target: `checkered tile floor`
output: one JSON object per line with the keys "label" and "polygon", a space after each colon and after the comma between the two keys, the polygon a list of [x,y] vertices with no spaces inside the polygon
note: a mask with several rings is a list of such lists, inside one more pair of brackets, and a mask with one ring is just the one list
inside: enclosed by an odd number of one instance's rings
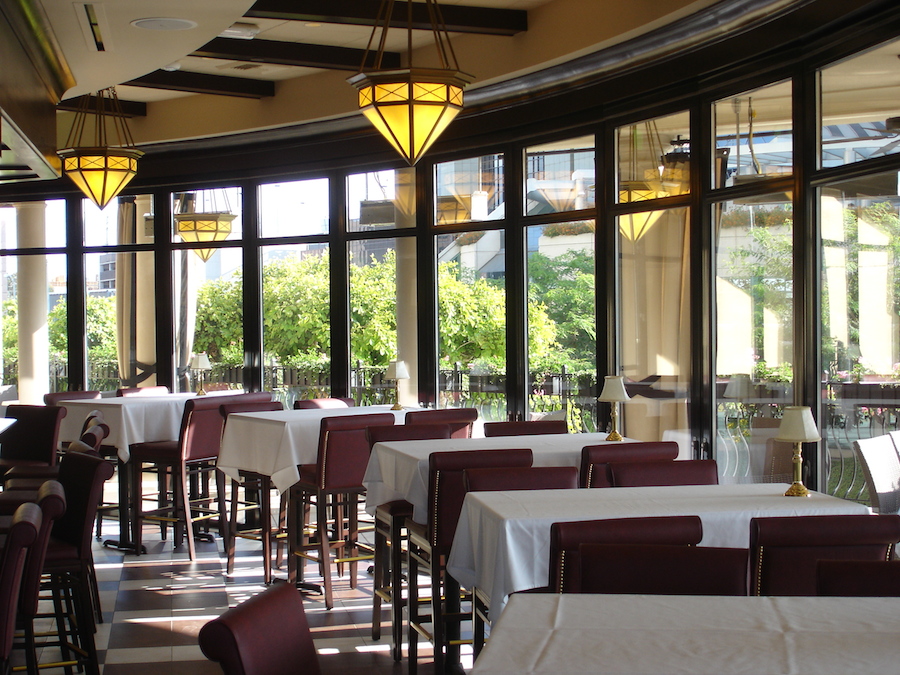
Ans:
{"label": "checkered tile floor", "polygon": [[[257,543],[241,540],[233,577],[224,577],[225,562],[220,538],[210,542],[198,542],[198,561],[188,562],[186,546],[174,551],[171,541],[161,542],[158,528],[147,527],[143,536],[148,553],[139,557],[95,544],[94,553],[104,618],[95,635],[102,675],[202,675],[222,673],[218,666],[206,660],[197,645],[197,635],[204,623],[263,589],[261,557]],[[306,611],[319,653],[323,672],[356,675],[402,674],[406,672],[407,662],[395,663],[389,653],[389,616],[387,608],[383,613],[382,639],[376,642],[371,639],[371,577],[361,568],[358,588],[351,591],[347,578],[335,580],[335,608],[328,612],[318,594],[307,595]],[[432,675],[431,648],[420,643],[419,674]],[[117,524],[113,521],[104,521],[103,536],[113,536]],[[309,565],[306,579],[316,582],[315,566]],[[25,663],[20,650],[14,650],[14,664]],[[41,657],[44,662],[55,657],[49,647]],[[41,672],[54,673],[62,670],[52,669]]]}

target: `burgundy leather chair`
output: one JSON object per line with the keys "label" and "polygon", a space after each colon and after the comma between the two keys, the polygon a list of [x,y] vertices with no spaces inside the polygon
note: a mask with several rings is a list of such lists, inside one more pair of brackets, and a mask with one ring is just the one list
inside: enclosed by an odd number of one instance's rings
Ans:
{"label": "burgundy leather chair", "polygon": [[471,618],[471,614],[462,615],[459,611],[460,588],[457,582],[444,572],[466,492],[464,471],[468,469],[491,467],[527,467],[532,465],[532,451],[525,449],[504,449],[436,452],[429,455],[429,497],[427,523],[423,525],[412,520],[407,521],[408,536],[407,572],[409,579],[414,580],[423,572],[431,579],[430,617],[420,618],[418,584],[410,582],[408,597],[408,654],[410,675],[415,675],[417,667],[417,648],[420,635],[433,642],[435,670],[442,673],[445,661],[456,662],[454,651],[459,647],[451,643],[458,637],[461,621]]}
{"label": "burgundy leather chair", "polygon": [[44,394],[43,399],[44,404],[48,406],[56,406],[61,401],[72,400],[95,399],[100,399],[102,395],[99,390],[81,390],[75,391],[52,392]]}
{"label": "burgundy leather chair", "polygon": [[[463,471],[467,492],[487,491],[566,489],[577,489],[579,485],[578,469],[574,467],[541,467],[474,468]],[[484,644],[486,627],[490,622],[490,609],[488,596],[475,587],[473,591],[473,649],[475,657],[479,655]]]}
{"label": "burgundy leather chair", "polygon": [[[177,518],[175,541],[178,546],[182,539],[182,533],[186,535],[190,561],[196,558],[194,523],[218,518],[220,536],[227,530],[227,510],[225,504],[225,476],[214,468],[219,452],[224,421],[219,409],[224,400],[215,396],[201,396],[186,401],[178,440],[136,443],[130,446],[130,479],[132,507],[132,530],[136,553],[140,554],[142,547],[142,527],[144,519],[156,520],[164,524]],[[173,501],[154,510],[143,511],[142,466],[150,463],[156,470],[171,473]],[[189,475],[196,475],[204,482],[210,473],[215,474],[217,508],[212,508],[210,495],[200,494],[198,500],[192,502],[189,487]],[[227,400],[232,404],[254,401],[271,401],[271,392],[256,392],[232,396]]]}
{"label": "burgundy leather chair", "polygon": [[816,576],[817,594],[821,596],[866,597],[900,597],[900,560],[871,561],[867,560],[826,560],[817,560]]}
{"label": "burgundy leather chair", "polygon": [[206,657],[220,665],[225,675],[317,675],[321,673],[318,657],[306,618],[301,594],[291,583],[276,583],[257,595],[228,610],[202,627],[198,637],[200,648]]}
{"label": "burgundy leather chair", "polygon": [[613,593],[669,595],[747,595],[748,561],[748,549],[646,544],[582,544],[579,548],[581,569],[580,586],[576,592],[585,593]]}
{"label": "burgundy leather chair", "polygon": [[478,468],[468,469],[464,472],[467,491],[497,491],[520,490],[556,489],[578,489],[578,469],[574,467],[543,467]]}
{"label": "burgundy leather chair", "polygon": [[14,466],[25,465],[41,465],[48,466],[56,464],[59,445],[59,431],[62,419],[66,416],[67,411],[65,407],[14,404],[6,407],[5,418],[13,418],[17,421],[0,433],[0,473]]}
{"label": "burgundy leather chair", "polygon": [[832,515],[754,518],[750,521],[751,579],[751,593],[755,595],[794,596],[816,596],[816,567],[819,560],[854,560],[885,561],[891,559],[895,544],[900,540],[900,515]]}
{"label": "burgundy leather chair", "polygon": [[608,464],[612,462],[628,462],[673,460],[677,458],[679,449],[677,443],[670,441],[658,442],[614,443],[584,447],[582,451],[581,470],[581,481],[583,487],[612,487]]}
{"label": "burgundy leather chair", "polygon": [[513,421],[485,422],[484,427],[484,437],[516,436],[554,434],[568,434],[567,420],[536,420],[534,421]]}
{"label": "burgundy leather chair", "polygon": [[668,486],[713,485],[718,484],[718,468],[715,460],[708,459],[704,460],[686,460],[680,461],[670,460],[660,461],[613,463],[609,465],[613,486],[618,487]]}
{"label": "burgundy leather chair", "polygon": [[16,618],[27,551],[34,542],[40,529],[42,516],[40,507],[33,503],[26,503],[19,506],[13,516],[0,556],[0,672],[10,672],[10,657],[16,625]]}
{"label": "burgundy leather chair", "polygon": [[651,544],[675,546],[695,546],[702,540],[702,523],[698,515],[681,516],[649,517],[562,522],[552,523],[550,533],[549,592],[576,592],[580,585],[580,569],[579,546],[583,544]]}
{"label": "burgundy leather chair", "polygon": [[427,424],[447,424],[451,426],[451,438],[471,438],[472,426],[478,416],[478,411],[474,408],[446,408],[434,410],[414,410],[406,413],[404,423],[408,425]]}
{"label": "burgundy leather chair", "polygon": [[[373,580],[372,638],[377,641],[381,635],[381,601],[391,603],[391,651],[395,662],[402,659],[402,610],[404,603],[402,564],[406,539],[406,520],[413,516],[413,506],[406,500],[400,499],[376,506],[375,514]],[[450,426],[445,424],[422,424],[416,425],[375,426],[367,428],[367,436],[371,449],[378,442],[449,439],[451,433]]]}
{"label": "burgundy leather chair", "polygon": [[[46,480],[56,480],[59,475],[59,463],[51,466],[41,465],[21,465],[10,468],[3,476],[3,482],[6,490],[37,490]],[[93,425],[84,431],[79,439],[68,444],[66,452],[87,452],[99,457],[99,450],[104,439],[108,436],[109,428],[104,422]]]}
{"label": "burgundy leather chair", "polygon": [[341,408],[356,407],[355,399],[344,397],[329,397],[327,398],[299,399],[294,401],[293,409],[322,409]]}
{"label": "burgundy leather chair", "polygon": [[[269,476],[241,470],[243,482],[231,480],[231,496],[228,526],[225,533],[226,575],[232,575],[234,571],[236,538],[256,540],[261,542],[263,555],[264,583],[269,584],[272,580],[272,542],[278,545],[277,564],[280,565],[282,544],[284,535],[282,526],[275,532],[271,526],[271,480]],[[237,402],[226,402],[219,406],[219,412],[226,424],[230,413],[280,411],[285,408],[280,401],[246,400]],[[259,526],[242,527],[238,520],[241,510],[246,514],[250,510],[257,510]],[[283,524],[286,513],[286,499],[281,499],[278,522]],[[244,499],[239,498],[241,489],[244,493]],[[255,502],[247,495],[254,495]]]}
{"label": "burgundy leather chair", "polygon": [[[297,558],[310,559],[318,562],[323,581],[323,593],[327,609],[333,608],[332,573],[331,551],[336,551],[334,562],[341,571],[345,562],[350,562],[350,588],[357,587],[357,571],[359,559],[358,520],[359,501],[364,491],[362,483],[368,461],[370,449],[366,431],[368,427],[394,425],[395,419],[392,413],[345,415],[321,418],[317,464],[300,466],[300,479],[291,489],[288,523],[290,546],[289,579],[297,578]],[[317,517],[316,541],[310,543],[304,533],[305,515],[314,503]],[[328,513],[334,513],[334,526],[329,528]]]}

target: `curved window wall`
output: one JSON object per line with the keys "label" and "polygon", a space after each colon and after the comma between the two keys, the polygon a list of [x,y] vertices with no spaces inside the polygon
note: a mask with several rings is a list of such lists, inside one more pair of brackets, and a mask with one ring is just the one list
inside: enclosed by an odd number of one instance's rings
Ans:
{"label": "curved window wall", "polygon": [[[415,169],[379,165],[339,166],[221,184],[173,185],[121,200],[101,212],[79,197],[26,201],[0,208],[4,391],[17,384],[17,397],[32,403],[50,389],[160,383],[192,391],[200,374],[190,368],[191,355],[205,351],[212,361],[211,387],[273,389],[288,404],[301,397],[345,395],[368,402],[478,407],[484,420],[564,415],[573,431],[603,430],[609,423],[609,406],[596,404],[597,381],[607,374],[623,374],[631,399],[622,406],[622,431],[633,439],[678,441],[682,456],[717,457],[722,482],[783,480],[785,450],[774,439],[785,404],[812,405],[824,434],[818,453],[805,452],[809,483],[855,499],[866,499],[851,441],[900,427],[893,389],[900,380],[894,271],[897,267],[900,77],[896,72],[897,40],[892,39],[831,63],[822,57],[771,70],[769,78],[744,69],[717,85],[711,77],[669,101],[610,102],[612,118],[597,103],[595,118],[577,110],[558,130],[529,125],[534,134],[454,154],[426,156]],[[57,377],[35,353],[33,335],[46,335],[47,353],[67,362],[67,375]],[[386,381],[387,366],[398,359],[408,364],[409,380]]]}

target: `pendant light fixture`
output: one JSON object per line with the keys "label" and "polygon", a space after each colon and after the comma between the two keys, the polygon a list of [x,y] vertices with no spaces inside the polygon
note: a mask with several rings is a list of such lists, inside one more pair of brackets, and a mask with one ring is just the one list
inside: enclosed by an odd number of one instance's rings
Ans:
{"label": "pendant light fixture", "polygon": [[[200,191],[199,193],[184,193],[178,198],[177,211],[174,215],[176,231],[183,241],[190,243],[223,241],[231,234],[233,222],[237,215],[231,212],[227,192],[223,190],[212,189]],[[218,249],[212,248],[191,249],[206,263]],[[221,192],[222,203],[220,203],[216,192]]]}
{"label": "pendant light fixture", "polygon": [[130,182],[137,172],[137,161],[145,153],[136,149],[114,88],[110,87],[91,95],[82,96],[64,149],[58,152],[63,161],[63,170],[92,202],[102,209]]}
{"label": "pendant light fixture", "polygon": [[[460,71],[436,0],[427,0],[416,5],[427,7],[437,58],[437,67],[413,66],[413,1],[406,0],[407,68],[384,70],[382,64],[387,34],[394,12],[395,0],[382,0],[373,30],[363,58],[359,73],[347,80],[358,90],[358,104],[364,115],[411,165],[415,164],[456,116],[463,107],[463,90],[472,77]],[[370,56],[378,35],[374,58]]]}

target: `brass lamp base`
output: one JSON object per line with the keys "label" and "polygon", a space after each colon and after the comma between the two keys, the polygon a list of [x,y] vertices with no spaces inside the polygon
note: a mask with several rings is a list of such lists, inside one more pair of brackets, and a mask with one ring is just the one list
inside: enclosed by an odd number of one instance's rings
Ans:
{"label": "brass lamp base", "polygon": [[622,441],[623,437],[618,431],[614,430],[606,437],[606,441]]}
{"label": "brass lamp base", "polygon": [[393,405],[391,409],[392,410],[394,411],[403,410],[403,406],[398,402]]}
{"label": "brass lamp base", "polygon": [[800,482],[794,482],[788,489],[784,494],[784,496],[795,497],[810,497],[810,491]]}

